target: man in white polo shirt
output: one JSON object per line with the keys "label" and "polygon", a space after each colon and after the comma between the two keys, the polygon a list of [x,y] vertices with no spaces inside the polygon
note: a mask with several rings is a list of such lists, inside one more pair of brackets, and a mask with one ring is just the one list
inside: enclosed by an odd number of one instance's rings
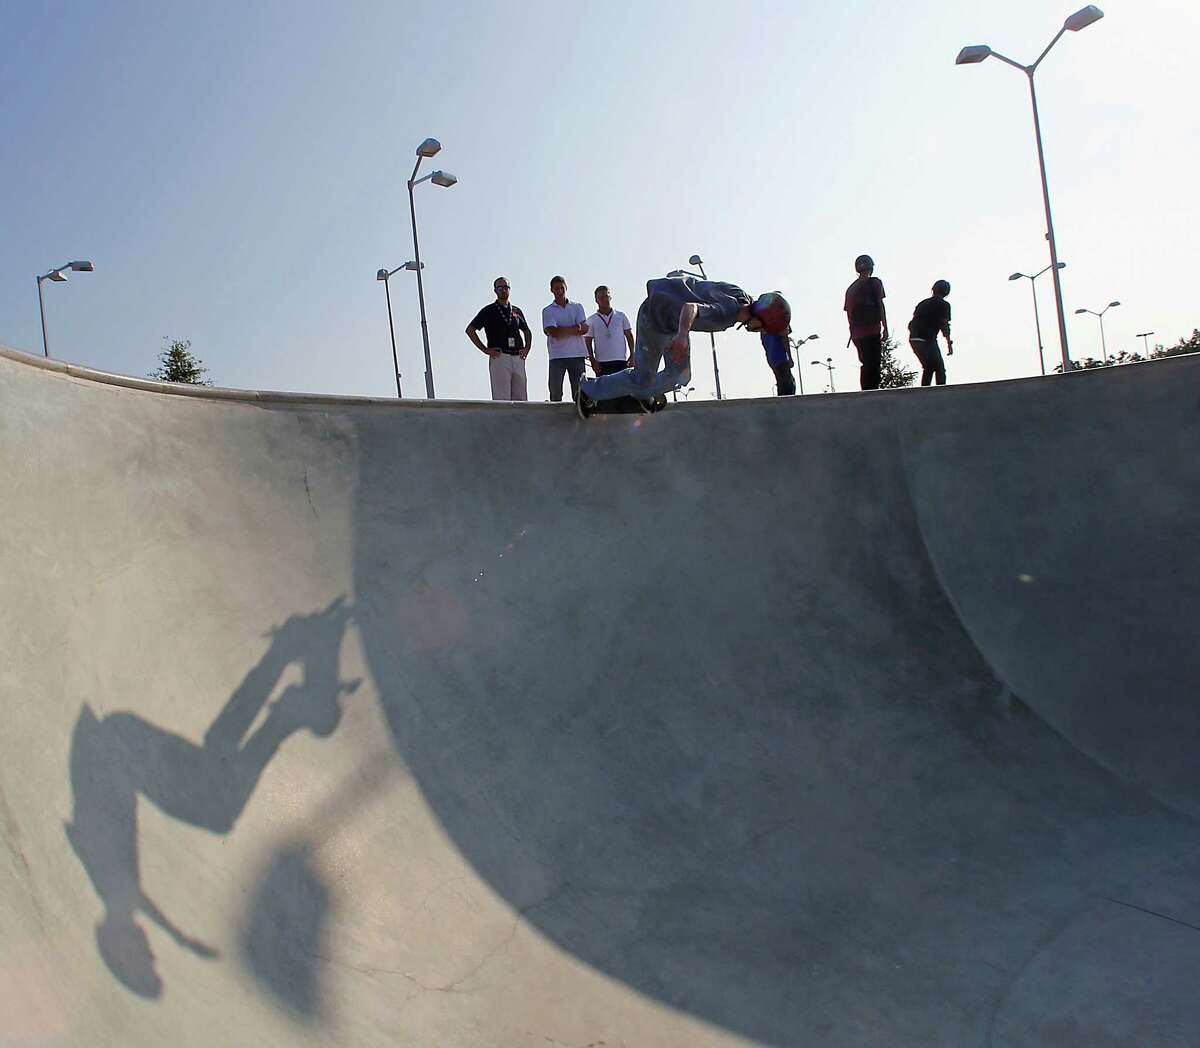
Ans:
{"label": "man in white polo shirt", "polygon": [[631,366],[634,338],[629,320],[624,313],[612,308],[610,290],[605,284],[595,288],[595,299],[598,309],[587,320],[588,332],[584,338],[588,354],[594,373],[598,376],[619,372]]}
{"label": "man in white polo shirt", "polygon": [[582,305],[568,300],[566,296],[567,285],[564,278],[556,275],[551,280],[550,287],[554,300],[542,310],[543,329],[547,337],[549,364],[549,390],[551,402],[561,402],[563,398],[563,374],[569,377],[572,400],[576,399],[580,379],[583,375],[587,351],[583,337],[587,331],[586,315]]}

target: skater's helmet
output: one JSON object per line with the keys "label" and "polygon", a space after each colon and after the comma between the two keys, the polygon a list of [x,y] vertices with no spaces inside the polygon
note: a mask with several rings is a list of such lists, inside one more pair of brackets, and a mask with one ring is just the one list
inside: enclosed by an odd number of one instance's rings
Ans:
{"label": "skater's helmet", "polygon": [[874,270],[875,264],[871,256],[864,254],[857,257],[855,261],[855,271],[861,274]]}
{"label": "skater's helmet", "polygon": [[790,305],[780,292],[768,292],[759,296],[751,306],[751,313],[762,323],[762,330],[770,334],[785,335],[790,327],[791,317]]}
{"label": "skater's helmet", "polygon": [[944,297],[948,296],[951,290],[951,286],[949,282],[943,279],[940,279],[932,285],[932,291],[935,296]]}

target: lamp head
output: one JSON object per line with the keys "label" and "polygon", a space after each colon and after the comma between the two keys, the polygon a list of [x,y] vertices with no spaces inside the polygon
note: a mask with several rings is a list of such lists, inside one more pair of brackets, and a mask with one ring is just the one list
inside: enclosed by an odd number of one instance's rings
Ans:
{"label": "lamp head", "polygon": [[688,260],[690,265],[698,266],[703,264],[701,257],[697,254],[692,254]]}
{"label": "lamp head", "polygon": [[386,268],[382,268],[377,271],[376,277],[377,281],[385,281],[388,279],[389,273]]}
{"label": "lamp head", "polygon": [[670,271],[665,275],[669,278],[680,278],[686,275],[682,270],[677,269]]}
{"label": "lamp head", "polygon": [[421,157],[428,158],[435,156],[441,149],[440,142],[433,138],[426,138],[417,148],[416,155]]}
{"label": "lamp head", "polygon": [[423,269],[425,265],[423,262],[418,265],[417,261],[410,260],[404,264],[403,269],[411,272],[415,272],[419,269]]}
{"label": "lamp head", "polygon": [[1086,313],[1090,312],[1085,308],[1080,308],[1075,311],[1076,316],[1077,315]]}
{"label": "lamp head", "polygon": [[820,335],[814,333],[809,336],[808,337],[807,341],[818,340]]}
{"label": "lamp head", "polygon": [[1088,5],[1067,18],[1064,23],[1064,28],[1071,31],[1076,32],[1094,23],[1103,17],[1103,11],[1094,5]]}
{"label": "lamp head", "polygon": [[430,180],[436,185],[443,187],[451,187],[457,183],[457,178],[448,172],[438,170],[433,173]]}
{"label": "lamp head", "polygon": [[1122,304],[1118,301],[1113,301],[1108,304],[1108,308],[1119,306]]}
{"label": "lamp head", "polygon": [[81,272],[94,272],[94,264],[89,260],[77,260],[70,263],[69,267],[72,271]]}
{"label": "lamp head", "polygon": [[1067,263],[1063,262],[1058,262],[1054,268],[1060,270],[1066,268]]}
{"label": "lamp head", "polygon": [[992,54],[992,49],[987,45],[970,45],[962,48],[955,60],[955,65],[975,64],[983,61]]}
{"label": "lamp head", "polygon": [[61,270],[54,270],[45,277],[53,282],[64,282],[68,279],[66,274]]}
{"label": "lamp head", "polygon": [[1009,280],[1012,281],[1025,277],[1026,275],[1020,272],[1015,272],[1010,275]]}

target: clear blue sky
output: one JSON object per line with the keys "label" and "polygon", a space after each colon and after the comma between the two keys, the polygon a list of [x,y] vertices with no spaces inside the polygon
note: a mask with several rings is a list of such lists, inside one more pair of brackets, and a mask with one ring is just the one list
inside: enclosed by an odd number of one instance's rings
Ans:
{"label": "clear blue sky", "polygon": [[[1008,283],[1012,270],[1034,271],[1048,263],[1026,80],[996,60],[957,69],[952,62],[961,45],[984,42],[1022,61],[1032,60],[1076,5],[1038,2],[781,3],[644,5],[619,1],[608,4],[9,4],[0,72],[4,236],[0,239],[0,342],[40,353],[35,274],[73,258],[94,258],[97,270],[45,288],[52,355],[106,369],[142,375],[154,367],[163,335],[190,339],[220,385],[374,395],[394,393],[383,290],[373,274],[412,257],[405,188],[416,144],[430,134],[445,147],[435,162],[461,179],[452,190],[421,186],[418,201],[438,395],[486,398],[486,363],[461,332],[501,272],[513,281],[513,301],[538,319],[555,272],[589,308],[595,283],[612,285],[617,306],[634,315],[646,281],[702,253],[710,273],[756,292],[779,287],[792,299],[797,333],[822,335],[804,354],[805,390],[821,388],[811,357],[833,355],[839,389],[855,385],[841,302],[857,253],[874,254],[898,333],[935,278],[952,280],[956,335],[952,382],[1031,375],[1038,369],[1028,282]],[[1096,321],[1072,310],[1122,300],[1105,320],[1110,349],[1136,349],[1134,333],[1152,328],[1168,344],[1200,325],[1195,279],[1200,132],[1194,54],[1200,34],[1200,4],[1122,0],[1097,24],[1062,39],[1037,75],[1073,355],[1100,355]],[[773,387],[756,338],[733,332],[718,336],[726,394],[761,397]],[[405,394],[424,390],[416,295],[411,274],[392,278]],[[530,366],[531,396],[545,400],[545,341],[540,336]],[[1048,277],[1041,298],[1048,359],[1058,354]],[[696,341],[696,396],[713,390],[706,346]]]}

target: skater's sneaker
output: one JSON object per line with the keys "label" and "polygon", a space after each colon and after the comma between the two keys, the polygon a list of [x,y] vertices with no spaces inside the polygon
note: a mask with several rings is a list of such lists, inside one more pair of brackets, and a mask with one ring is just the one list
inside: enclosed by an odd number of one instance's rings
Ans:
{"label": "skater's sneaker", "polygon": [[580,389],[576,392],[575,403],[577,413],[582,420],[586,420],[595,410],[596,402]]}

